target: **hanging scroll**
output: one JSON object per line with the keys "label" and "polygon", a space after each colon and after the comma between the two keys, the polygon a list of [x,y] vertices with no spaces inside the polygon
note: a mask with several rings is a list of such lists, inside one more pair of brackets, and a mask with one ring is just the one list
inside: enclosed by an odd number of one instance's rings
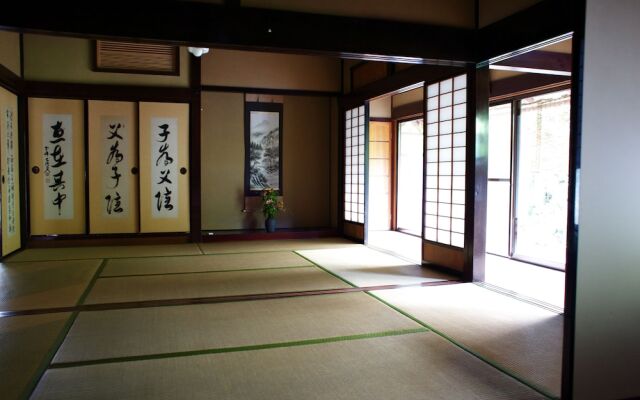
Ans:
{"label": "hanging scroll", "polygon": [[48,220],[57,219],[70,219],[74,218],[73,197],[73,131],[72,114],[45,114],[42,119],[42,145],[41,150],[44,179],[43,180],[43,202],[44,218]]}
{"label": "hanging scroll", "polygon": [[18,136],[18,125],[17,120],[18,112],[16,95],[0,87],[0,135],[1,175],[5,178],[2,182],[2,255],[6,255],[20,248],[20,203],[19,198],[20,188],[18,172],[19,161]]}
{"label": "hanging scroll", "polygon": [[137,147],[136,103],[103,101],[89,101],[89,159],[90,233],[133,233],[138,231],[138,222]]}
{"label": "hanging scroll", "polygon": [[150,139],[151,155],[150,162],[152,193],[151,202],[152,218],[175,218],[178,213],[179,207],[177,194],[179,189],[177,184],[178,170],[177,166],[178,158],[177,149],[178,123],[176,118],[152,118],[150,126],[151,135]]}
{"label": "hanging scroll", "polygon": [[142,232],[189,232],[189,182],[188,169],[189,165],[188,152],[189,145],[188,138],[189,128],[188,124],[189,104],[157,103],[140,103],[140,216]]}
{"label": "hanging scroll", "polygon": [[72,234],[85,232],[84,185],[84,101],[73,100],[36,99],[32,97],[29,101],[29,141],[31,233],[36,235],[43,234]]}

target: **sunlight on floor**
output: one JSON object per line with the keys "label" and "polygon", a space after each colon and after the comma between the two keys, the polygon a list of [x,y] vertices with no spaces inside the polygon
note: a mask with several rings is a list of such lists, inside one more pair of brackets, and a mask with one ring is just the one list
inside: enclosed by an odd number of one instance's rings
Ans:
{"label": "sunlight on floor", "polygon": [[395,231],[369,231],[367,245],[393,253],[396,255],[416,263],[421,264],[421,239],[415,236]]}
{"label": "sunlight on floor", "polygon": [[565,272],[554,270],[529,264],[490,254],[486,254],[485,282],[549,304],[557,307],[564,308]]}

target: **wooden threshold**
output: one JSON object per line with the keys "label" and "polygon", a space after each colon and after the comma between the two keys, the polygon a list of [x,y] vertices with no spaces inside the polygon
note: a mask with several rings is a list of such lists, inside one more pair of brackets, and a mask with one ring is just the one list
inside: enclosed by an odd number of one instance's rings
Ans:
{"label": "wooden threshold", "polygon": [[371,286],[301,291],[257,294],[222,296],[175,299],[153,300],[92,304],[84,304],[73,306],[34,309],[10,311],[0,311],[0,318],[19,316],[71,312],[82,312],[115,310],[175,306],[179,306],[247,301],[275,299],[308,296],[323,295],[396,289],[412,287],[422,287],[447,285],[461,283],[457,280],[446,280],[448,281],[425,282],[415,284]]}

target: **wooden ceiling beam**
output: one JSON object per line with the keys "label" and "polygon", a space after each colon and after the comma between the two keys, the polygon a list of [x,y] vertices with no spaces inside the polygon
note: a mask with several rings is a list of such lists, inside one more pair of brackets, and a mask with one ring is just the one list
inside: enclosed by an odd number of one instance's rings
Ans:
{"label": "wooden ceiling beam", "polygon": [[181,45],[313,54],[429,64],[461,66],[474,61],[474,30],[410,23],[263,9],[239,7],[192,2],[161,2],[137,5],[130,2],[92,2],[72,3],[23,1],[0,13],[0,28],[29,32],[83,37],[97,39],[113,39],[170,43]]}

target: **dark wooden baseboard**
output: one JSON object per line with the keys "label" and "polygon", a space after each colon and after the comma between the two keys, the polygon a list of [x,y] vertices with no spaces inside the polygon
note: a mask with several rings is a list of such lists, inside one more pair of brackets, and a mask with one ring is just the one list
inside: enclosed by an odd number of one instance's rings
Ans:
{"label": "dark wooden baseboard", "polygon": [[462,272],[448,267],[432,263],[428,263],[423,261],[421,266],[437,271],[451,275],[460,278],[463,276]]}
{"label": "dark wooden baseboard", "polygon": [[103,235],[99,234],[95,235],[71,235],[49,236],[34,236],[30,237],[25,247],[28,248],[45,248],[62,247],[85,246],[131,245],[168,244],[181,244],[190,242],[189,234],[185,233],[172,234],[121,234]]}
{"label": "dark wooden baseboard", "polygon": [[330,237],[338,237],[340,236],[336,230],[332,228],[319,228],[315,229],[278,229],[270,234],[263,230],[249,230],[227,231],[204,231],[202,237],[202,242],[242,241],[253,240],[271,240],[294,239],[308,239]]}

